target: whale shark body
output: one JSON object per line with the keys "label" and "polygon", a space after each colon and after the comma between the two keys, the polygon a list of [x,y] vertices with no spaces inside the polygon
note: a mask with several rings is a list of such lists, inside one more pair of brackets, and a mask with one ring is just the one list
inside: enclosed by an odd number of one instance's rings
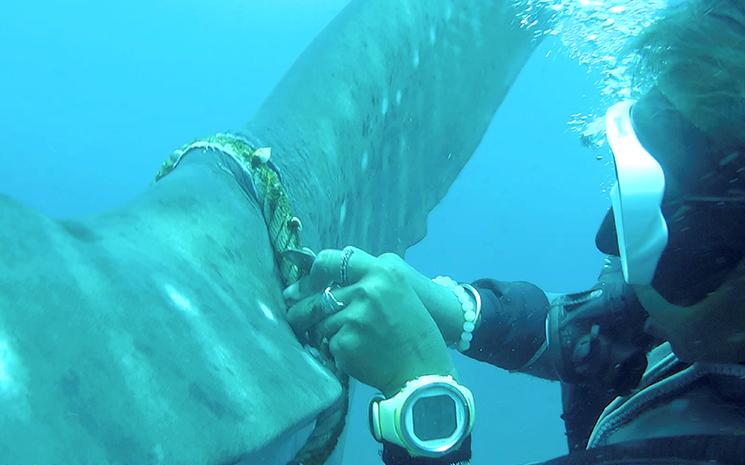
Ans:
{"label": "whale shark body", "polygon": [[[192,154],[170,175],[121,208],[91,217],[56,222],[8,198],[0,198],[0,391],[0,455],[7,463],[53,463],[286,464],[305,443],[319,414],[336,405],[343,393],[338,379],[302,347],[285,321],[281,285],[261,210],[238,185],[228,163],[212,152]],[[377,254],[386,251],[402,252],[425,235],[427,213],[437,204],[479,143],[491,119],[537,42],[519,26],[510,2],[487,0],[354,0],[309,46],[241,133],[262,146],[270,147],[296,214],[303,222],[302,243],[317,250],[351,244]]]}

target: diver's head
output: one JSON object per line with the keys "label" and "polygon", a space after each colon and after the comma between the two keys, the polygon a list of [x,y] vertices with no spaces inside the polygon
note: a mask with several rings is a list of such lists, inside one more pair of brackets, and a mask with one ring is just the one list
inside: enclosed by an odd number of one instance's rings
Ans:
{"label": "diver's head", "polygon": [[641,72],[652,83],[650,91],[639,101],[618,104],[607,111],[608,140],[616,160],[617,182],[612,191],[613,208],[603,223],[596,242],[602,251],[621,256],[626,281],[635,286],[641,302],[680,356],[688,360],[745,361],[745,8],[739,0],[703,0],[687,4],[650,28],[640,40]]}

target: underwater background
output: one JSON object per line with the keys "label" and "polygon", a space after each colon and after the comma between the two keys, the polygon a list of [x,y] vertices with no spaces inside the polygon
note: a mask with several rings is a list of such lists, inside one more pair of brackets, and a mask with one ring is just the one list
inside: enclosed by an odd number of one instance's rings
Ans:
{"label": "underwater background", "polygon": [[[343,0],[272,0],[246,2],[234,0],[134,0],[124,3],[81,0],[60,1],[5,2],[0,15],[0,194],[8,195],[57,218],[81,216],[117,206],[147,188],[162,161],[175,148],[199,136],[242,126],[308,43],[348,2]],[[599,77],[568,57],[556,37],[548,37],[530,60],[496,116],[481,145],[442,203],[430,215],[428,237],[409,251],[406,258],[415,268],[431,276],[446,274],[464,282],[482,277],[531,281],[552,292],[579,291],[591,286],[602,265],[602,256],[594,248],[594,234],[609,204],[606,192],[613,180],[612,166],[602,152],[585,147],[567,123],[574,114],[596,111],[600,104]],[[514,374],[455,355],[462,380],[475,392],[478,418],[474,438],[474,465],[523,463],[545,459],[565,452],[558,384]],[[367,402],[372,390],[356,385],[346,442],[345,464],[379,464],[378,447],[367,431]]]}

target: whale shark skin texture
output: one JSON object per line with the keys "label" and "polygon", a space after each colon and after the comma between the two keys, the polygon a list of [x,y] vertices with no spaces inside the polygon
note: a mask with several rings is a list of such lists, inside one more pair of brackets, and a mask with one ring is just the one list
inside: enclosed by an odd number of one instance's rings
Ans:
{"label": "whale shark skin texture", "polygon": [[285,176],[290,196],[299,216],[313,229],[304,233],[304,240],[315,248],[354,244],[374,253],[401,252],[424,237],[427,213],[437,204],[478,145],[490,121],[537,42],[517,26],[511,3],[482,0],[456,1],[381,0],[352,2],[312,43],[244,129],[258,143],[272,146]]}
{"label": "whale shark skin texture", "polygon": [[284,320],[285,309],[263,218],[212,154],[194,155],[169,177],[121,209],[78,221],[54,222],[6,199],[0,200],[0,241],[10,246],[0,249],[0,409],[0,456],[12,463],[214,463],[237,463],[245,456],[278,455],[280,436],[288,442],[308,434],[304,429],[340,392],[337,380],[302,349]]}
{"label": "whale shark skin texture", "polygon": [[[302,348],[285,321],[281,286],[261,213],[230,172],[236,168],[212,152],[187,156],[178,169],[125,206],[103,214],[75,220],[54,221],[5,197],[0,197],[0,415],[0,456],[7,463],[55,463],[282,464],[301,446],[316,416],[340,398],[339,382]],[[477,146],[489,122],[535,45],[528,33],[517,28],[509,3],[483,0],[380,0],[352,2],[313,42],[242,132],[250,139],[273,148],[273,161],[279,166],[297,215],[304,221],[303,240],[315,249],[353,244],[375,253],[404,250],[424,236],[427,213],[436,205]]]}

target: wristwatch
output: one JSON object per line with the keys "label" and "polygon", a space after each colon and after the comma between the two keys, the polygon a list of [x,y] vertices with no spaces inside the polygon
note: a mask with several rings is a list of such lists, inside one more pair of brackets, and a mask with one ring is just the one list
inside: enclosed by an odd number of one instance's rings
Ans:
{"label": "wristwatch", "polygon": [[460,385],[450,376],[429,375],[420,377],[407,383],[399,393],[387,400],[381,395],[374,396],[370,404],[369,416],[371,433],[378,442],[388,442],[405,448],[411,456],[439,457],[447,454],[458,447],[471,432],[474,421],[474,402],[472,392],[467,388]]}

